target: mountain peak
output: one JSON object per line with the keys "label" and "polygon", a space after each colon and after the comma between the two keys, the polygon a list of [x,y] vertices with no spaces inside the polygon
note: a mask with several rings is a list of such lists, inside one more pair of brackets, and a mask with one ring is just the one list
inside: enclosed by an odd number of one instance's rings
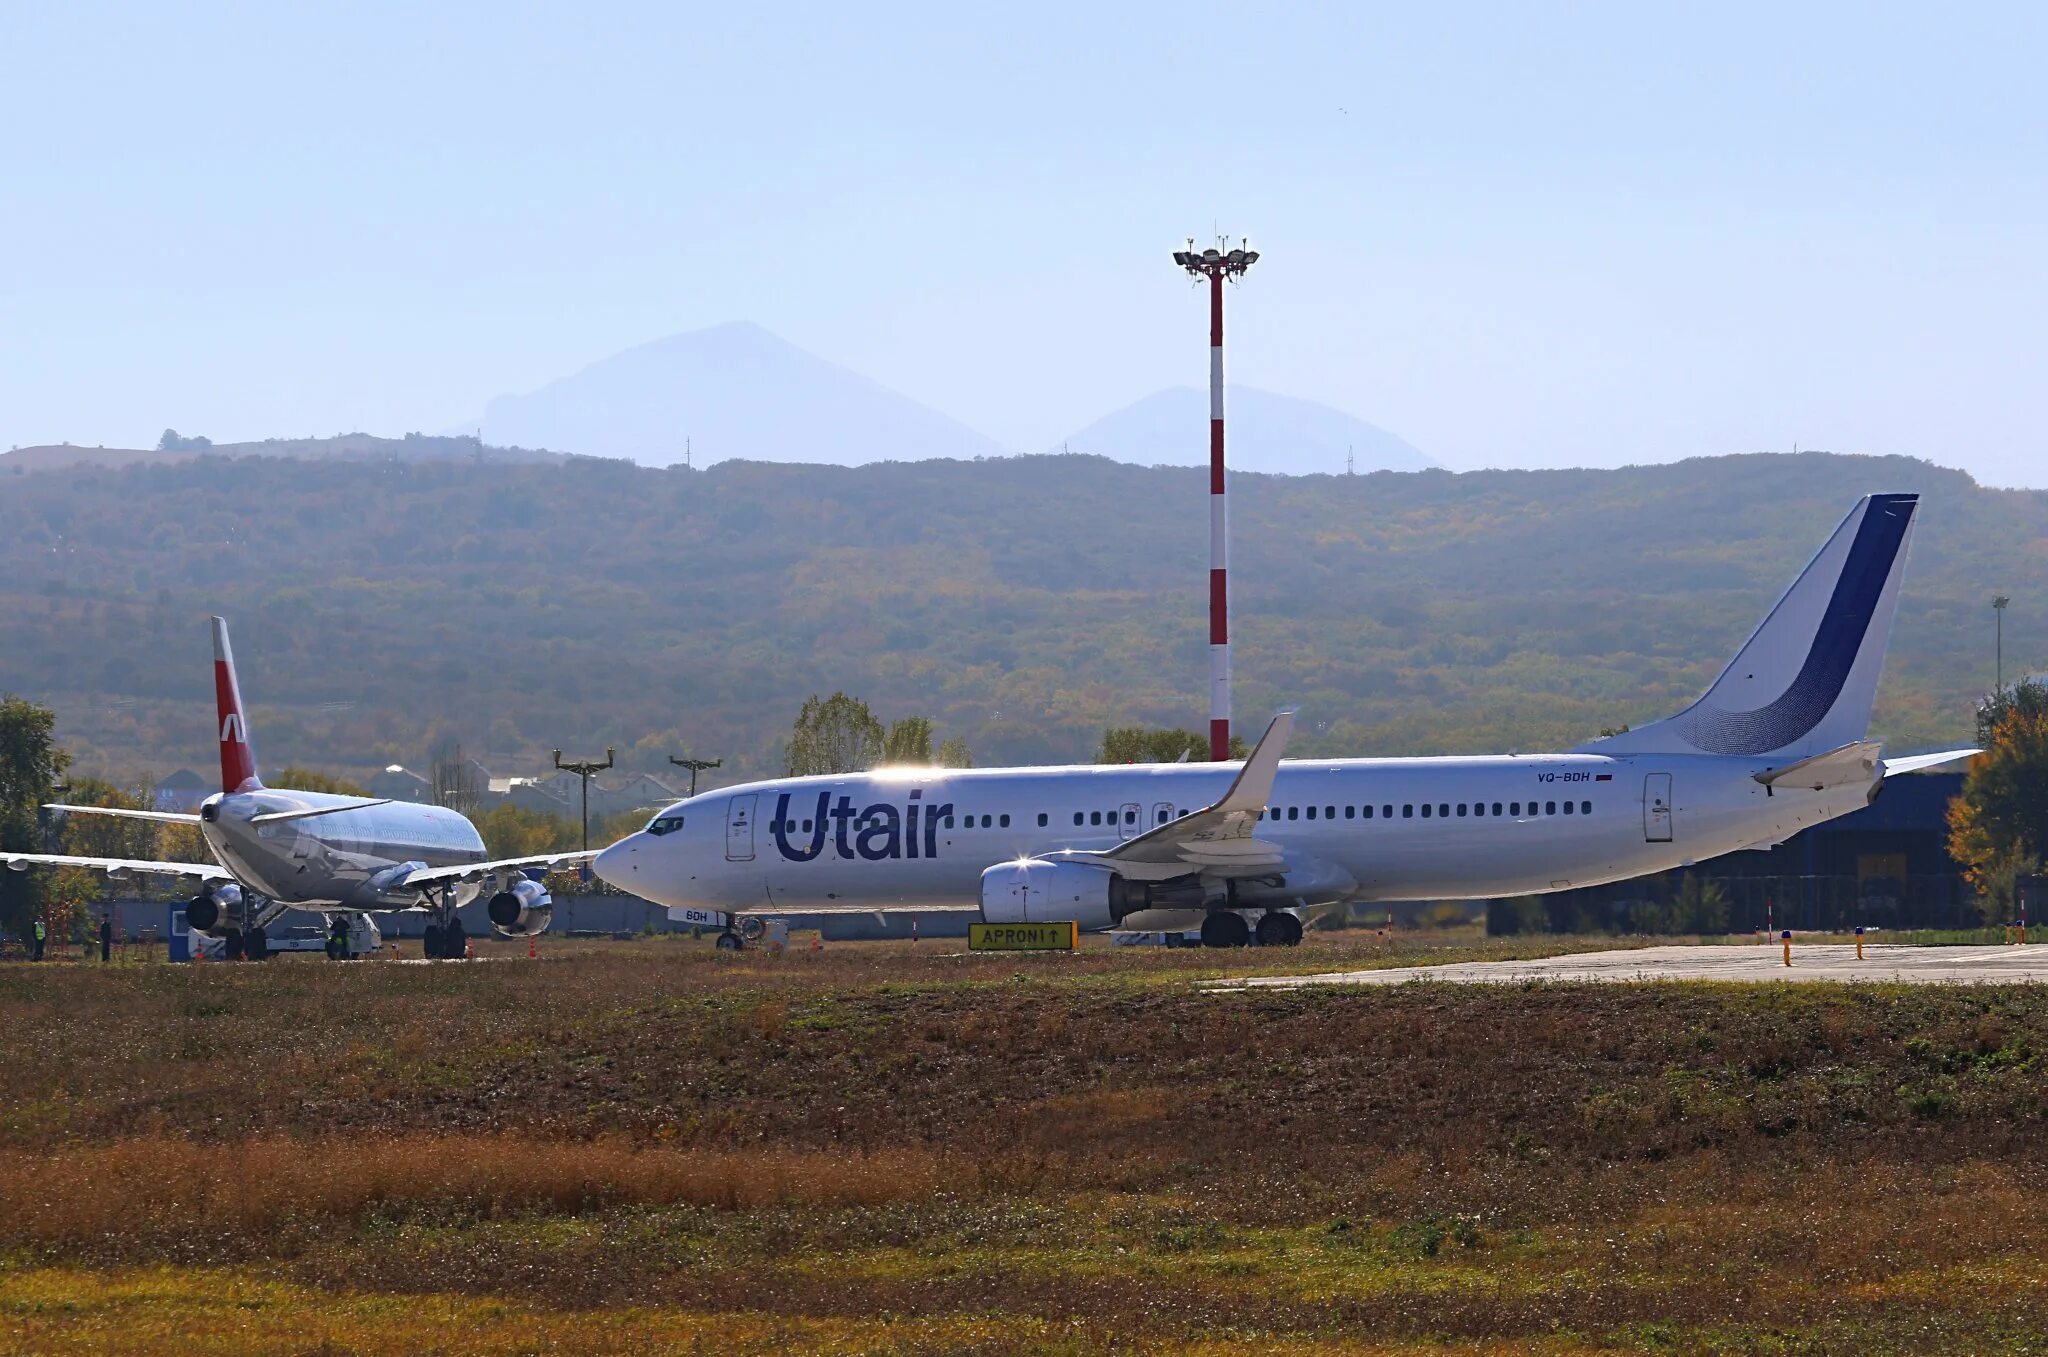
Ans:
{"label": "mountain peak", "polygon": [[[1421,451],[1389,431],[1325,404],[1234,384],[1227,391],[1229,463],[1236,470],[1294,475],[1344,473],[1350,455],[1358,471],[1425,469],[1437,465]],[[1121,461],[1150,465],[1198,465],[1207,463],[1208,395],[1195,387],[1173,387],[1158,391],[1085,427],[1064,442],[1067,450],[1100,454]]]}
{"label": "mountain peak", "polygon": [[682,460],[686,438],[698,466],[730,459],[856,465],[873,461],[1001,456],[1008,450],[965,425],[835,363],[819,358],[753,322],[737,320],[653,340],[612,355],[528,394],[503,396],[488,402],[482,424],[488,440],[666,465]]}

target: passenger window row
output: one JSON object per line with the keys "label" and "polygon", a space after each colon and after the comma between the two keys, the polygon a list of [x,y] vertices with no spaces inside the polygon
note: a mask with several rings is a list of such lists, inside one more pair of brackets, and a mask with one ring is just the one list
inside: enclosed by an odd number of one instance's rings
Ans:
{"label": "passenger window row", "polygon": [[[1593,807],[1589,800],[1567,801],[1491,802],[1457,803],[1420,803],[1420,818],[1512,817],[1535,816],[1572,815],[1592,815]],[[1338,806],[1306,806],[1269,807],[1259,818],[1278,820],[1336,820],[1340,814]],[[1347,806],[1341,807],[1341,818],[1372,820],[1376,815],[1375,805]],[[1404,803],[1398,807],[1400,819],[1416,819],[1417,803]],[[1377,807],[1378,818],[1395,819],[1397,807],[1391,803]]]}
{"label": "passenger window row", "polygon": [[[1419,803],[1420,818],[1511,817],[1569,815],[1592,815],[1591,800],[1536,802]],[[1395,804],[1367,805],[1337,805],[1270,807],[1260,813],[1260,820],[1364,820],[1397,818]],[[1078,827],[1136,827],[1140,813],[1134,806],[1107,811],[1073,812],[1073,824]],[[946,829],[961,828],[1010,828],[1010,814],[947,815],[942,822]],[[659,819],[648,830],[658,836],[682,827],[682,816]],[[1418,803],[1404,803],[1398,806],[1399,819],[1417,819]],[[769,825],[774,832],[799,832],[798,822]],[[815,822],[808,818],[801,821],[800,832],[811,833]],[[1048,826],[1049,814],[1040,811],[1036,817],[1038,827]],[[1169,811],[1161,809],[1156,817],[1160,825],[1169,822]],[[1175,810],[1170,818],[1183,818],[1191,812]]]}

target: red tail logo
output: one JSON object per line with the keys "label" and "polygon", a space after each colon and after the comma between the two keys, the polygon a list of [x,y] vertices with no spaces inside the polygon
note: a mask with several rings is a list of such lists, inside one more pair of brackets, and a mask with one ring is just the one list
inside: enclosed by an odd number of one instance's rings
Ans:
{"label": "red tail logo", "polygon": [[217,706],[220,722],[220,754],[223,791],[233,792],[261,786],[239,689],[225,621],[216,616],[212,621],[215,656],[215,677]]}

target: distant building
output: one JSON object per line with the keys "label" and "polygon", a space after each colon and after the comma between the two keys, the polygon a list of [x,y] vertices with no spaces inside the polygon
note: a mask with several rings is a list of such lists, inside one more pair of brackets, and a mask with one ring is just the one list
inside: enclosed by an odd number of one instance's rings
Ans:
{"label": "distant building", "polygon": [[[645,773],[627,775],[613,785],[602,788],[607,816],[643,811],[649,812],[666,806],[681,798],[681,793],[659,777]],[[600,784],[593,784],[593,816],[596,812]]]}
{"label": "distant building", "polygon": [[215,790],[202,776],[188,769],[180,769],[156,784],[152,793],[153,805],[159,810],[189,814],[197,812],[205,799]]}
{"label": "distant building", "polygon": [[390,800],[426,804],[434,801],[431,780],[394,763],[367,780],[366,789],[371,796]]}

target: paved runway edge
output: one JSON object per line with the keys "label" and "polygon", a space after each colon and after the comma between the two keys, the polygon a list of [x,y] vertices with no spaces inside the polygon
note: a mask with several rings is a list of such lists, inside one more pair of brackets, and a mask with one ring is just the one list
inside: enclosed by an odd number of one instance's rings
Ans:
{"label": "paved runway edge", "polygon": [[1447,983],[1710,981],[1765,982],[2048,983],[2048,946],[1973,946],[1935,947],[1867,945],[1860,961],[1852,944],[1793,944],[1793,966],[1785,966],[1779,944],[1766,945],[1743,944],[1690,946],[1675,945],[1586,953],[1531,960],[1459,963],[1292,976],[1249,977],[1215,982],[1217,989],[1286,988],[1320,985],[1386,985],[1425,981]]}

